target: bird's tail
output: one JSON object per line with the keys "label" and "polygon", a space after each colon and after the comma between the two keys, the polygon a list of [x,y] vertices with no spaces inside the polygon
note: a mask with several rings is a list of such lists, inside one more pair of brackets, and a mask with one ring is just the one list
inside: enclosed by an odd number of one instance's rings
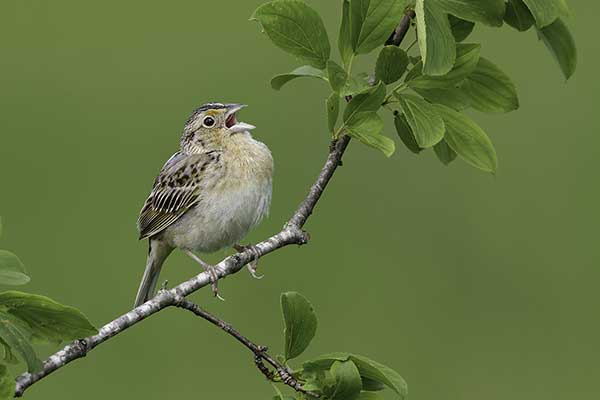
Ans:
{"label": "bird's tail", "polygon": [[150,239],[149,242],[149,249],[146,267],[135,299],[134,308],[139,306],[147,301],[153,296],[159,277],[162,266],[165,260],[169,255],[173,249],[161,241]]}

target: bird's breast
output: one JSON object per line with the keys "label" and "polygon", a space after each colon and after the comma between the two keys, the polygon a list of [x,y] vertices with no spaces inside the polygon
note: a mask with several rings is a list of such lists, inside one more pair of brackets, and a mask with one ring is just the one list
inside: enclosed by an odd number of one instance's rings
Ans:
{"label": "bird's breast", "polygon": [[199,202],[183,216],[177,225],[173,227],[174,243],[177,247],[182,247],[201,252],[212,252],[239,242],[247,233],[254,226],[267,214],[270,207],[272,188],[273,161],[267,146],[250,138],[253,142],[235,149],[224,151],[220,159],[222,171],[219,179],[205,186],[201,193]]}

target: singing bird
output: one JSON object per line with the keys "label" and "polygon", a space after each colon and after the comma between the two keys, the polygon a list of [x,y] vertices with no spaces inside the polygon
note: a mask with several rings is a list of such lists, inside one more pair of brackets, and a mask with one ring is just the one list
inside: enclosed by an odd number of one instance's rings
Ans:
{"label": "singing bird", "polygon": [[[237,243],[269,212],[272,190],[273,158],[270,151],[266,145],[254,139],[249,132],[255,126],[237,121],[236,113],[246,105],[239,104],[208,103],[195,110],[186,123],[180,143],[180,149],[166,163],[155,180],[153,188],[140,213],[138,223],[140,239],[149,239],[149,249],[146,266],[137,294],[134,306],[139,306],[151,298],[156,288],[161,268],[165,260],[175,248],[182,250],[211,274],[213,293],[218,296],[214,267],[202,260],[197,253],[209,253],[231,246],[240,251],[243,247]],[[248,267],[255,278],[255,265]]]}

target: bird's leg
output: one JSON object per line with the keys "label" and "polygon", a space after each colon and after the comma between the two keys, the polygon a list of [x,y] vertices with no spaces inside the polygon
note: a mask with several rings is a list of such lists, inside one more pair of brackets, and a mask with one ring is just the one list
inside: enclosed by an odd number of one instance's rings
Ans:
{"label": "bird's leg", "polygon": [[219,295],[217,283],[218,281],[218,276],[214,266],[207,263],[201,259],[195,254],[189,250],[184,250],[185,253],[202,266],[205,270],[211,277],[211,285],[214,296],[220,300],[225,301],[225,299]]}
{"label": "bird's leg", "polygon": [[265,275],[258,275],[257,273],[259,253],[255,246],[251,245],[242,245],[236,244],[232,247],[237,251],[240,252],[248,250],[254,254],[254,260],[249,263],[247,267],[253,277],[257,279],[262,279]]}

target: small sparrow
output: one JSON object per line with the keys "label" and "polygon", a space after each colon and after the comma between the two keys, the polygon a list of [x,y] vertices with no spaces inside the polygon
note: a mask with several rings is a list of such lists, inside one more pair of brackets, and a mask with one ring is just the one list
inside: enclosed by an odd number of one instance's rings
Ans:
{"label": "small sparrow", "polygon": [[[267,146],[253,138],[249,132],[256,127],[236,120],[236,112],[246,106],[239,104],[208,103],[195,110],[185,125],[180,143],[180,149],[166,163],[155,180],[153,188],[140,213],[138,223],[140,239],[149,238],[149,250],[146,267],[137,294],[134,306],[137,307],[153,297],[163,262],[175,248],[181,249],[211,274],[213,291],[218,297],[216,274],[213,267],[198,257],[197,253],[210,253],[229,246],[241,251],[245,247],[237,244],[269,211],[272,189],[273,159]],[[255,278],[255,264],[248,267]]]}

